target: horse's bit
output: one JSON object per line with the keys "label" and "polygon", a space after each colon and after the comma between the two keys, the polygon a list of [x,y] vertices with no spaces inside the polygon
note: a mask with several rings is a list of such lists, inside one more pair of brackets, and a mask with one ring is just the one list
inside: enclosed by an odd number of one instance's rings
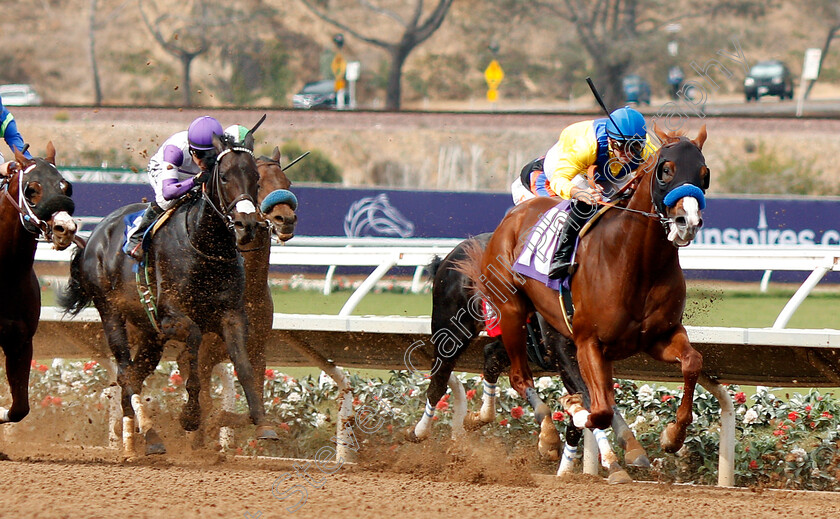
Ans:
{"label": "horse's bit", "polygon": [[[8,190],[8,186],[11,180],[6,180],[3,190],[6,198],[12,205],[19,214],[22,225],[26,231],[43,237],[48,241],[52,239],[52,228],[48,223],[38,218],[34,213],[32,209],[34,207],[24,195],[23,180],[25,175],[37,167],[37,163],[32,163],[22,171],[17,171],[18,181],[18,200],[16,201],[10,194]],[[33,225],[37,230],[31,230]]]}
{"label": "horse's bit", "polygon": [[[243,193],[238,196],[226,206],[223,213],[210,198],[205,187],[202,190],[202,195],[205,200],[222,219],[229,230],[234,232],[234,223],[233,219],[230,215],[231,210],[241,201],[248,201],[256,207],[255,200],[248,194]],[[214,189],[218,195],[220,202],[225,203],[221,198],[221,189],[220,164],[222,157],[231,152],[235,151],[248,153],[253,159],[254,155],[253,151],[245,147],[235,146],[223,150],[217,157],[211,176],[211,180],[214,184]]]}

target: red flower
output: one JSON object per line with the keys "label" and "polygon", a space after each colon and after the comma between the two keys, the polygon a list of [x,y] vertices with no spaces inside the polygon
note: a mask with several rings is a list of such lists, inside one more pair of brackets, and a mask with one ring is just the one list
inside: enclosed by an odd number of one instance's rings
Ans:
{"label": "red flower", "polygon": [[272,369],[267,368],[266,370],[265,368],[265,377],[269,379],[274,379],[274,370]]}
{"label": "red flower", "polygon": [[172,385],[180,385],[183,383],[183,379],[179,372],[175,372],[170,376],[169,380]]}
{"label": "red flower", "polygon": [[85,371],[89,371],[93,369],[94,367],[98,365],[97,361],[93,360],[85,363],[84,362],[83,368]]}
{"label": "red flower", "polygon": [[615,382],[613,387],[615,388],[613,389],[618,389],[620,388],[620,384],[616,382]]}
{"label": "red flower", "polygon": [[278,427],[288,432],[289,430],[290,432],[290,426],[285,422],[283,422],[278,425]]}
{"label": "red flower", "polygon": [[552,416],[553,420],[556,421],[563,421],[564,419],[564,415],[562,411],[555,411]]}
{"label": "red flower", "polygon": [[445,411],[449,409],[449,403],[444,400],[442,400],[437,403],[436,408],[436,409],[440,410]]}
{"label": "red flower", "polygon": [[663,403],[675,398],[674,396],[669,394],[666,394],[661,397],[661,400]]}
{"label": "red flower", "polygon": [[277,397],[277,396],[272,399],[272,403],[275,404],[275,405],[280,403],[281,401],[280,397]]}
{"label": "red flower", "polygon": [[360,405],[362,402],[361,400],[356,397],[354,397],[353,401],[353,405],[356,406]]}
{"label": "red flower", "polygon": [[38,365],[37,361],[33,359],[31,362],[31,366],[32,368],[36,368]]}
{"label": "red flower", "polygon": [[736,403],[741,404],[745,403],[746,401],[746,396],[744,392],[739,392],[734,395],[734,399]]}
{"label": "red flower", "polygon": [[817,427],[817,423],[815,422],[811,422],[810,425],[811,428],[815,428]]}
{"label": "red flower", "polygon": [[784,434],[784,431],[780,429],[778,429],[773,431],[773,435],[778,436],[780,436]]}
{"label": "red flower", "polygon": [[468,400],[472,400],[475,396],[476,395],[476,391],[475,389],[471,389],[466,392],[466,396]]}
{"label": "red flower", "polygon": [[241,447],[237,447],[236,450],[236,454],[238,455],[242,455],[243,453],[243,451]]}
{"label": "red flower", "polygon": [[515,419],[519,419],[523,417],[524,415],[524,411],[522,407],[520,406],[516,406],[510,410],[511,416],[511,417]]}
{"label": "red flower", "polygon": [[833,414],[832,416],[828,411],[825,411],[821,413],[821,417],[827,418],[829,419],[833,418]]}
{"label": "red flower", "polygon": [[56,406],[61,406],[62,404],[62,399],[59,397],[52,397],[52,404]]}
{"label": "red flower", "polygon": [[449,399],[451,395],[449,394],[445,394],[442,398],[441,400],[445,402],[447,402]]}
{"label": "red flower", "polygon": [[256,440],[253,439],[248,442],[248,445],[253,448],[256,448],[257,444]]}
{"label": "red flower", "polygon": [[788,419],[792,421],[796,421],[797,420],[799,415],[798,414],[796,411],[791,411],[788,415]]}
{"label": "red flower", "polygon": [[43,372],[41,373],[48,371],[48,366],[44,365],[38,365],[37,367],[38,371]]}
{"label": "red flower", "polygon": [[747,446],[744,448],[745,452],[749,452],[750,451],[750,447],[748,446]]}
{"label": "red flower", "polygon": [[435,416],[433,416],[432,420],[435,421],[439,420],[439,418],[436,414]]}
{"label": "red flower", "polygon": [[812,406],[810,405],[806,405],[805,407],[805,411],[810,412],[812,410]]}
{"label": "red flower", "polygon": [[503,419],[500,423],[500,425],[505,426],[507,426],[509,422],[508,421],[507,419]]}
{"label": "red flower", "polygon": [[751,470],[755,470],[758,469],[758,464],[756,460],[751,460],[749,464],[749,466]]}
{"label": "red flower", "polygon": [[41,407],[48,407],[50,404],[52,400],[51,396],[46,396],[40,403]]}

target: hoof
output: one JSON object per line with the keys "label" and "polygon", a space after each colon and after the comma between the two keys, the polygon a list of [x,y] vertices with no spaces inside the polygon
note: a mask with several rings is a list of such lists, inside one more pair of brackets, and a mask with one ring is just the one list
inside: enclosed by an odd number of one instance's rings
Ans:
{"label": "hoof", "polygon": [[539,435],[538,448],[540,455],[552,461],[559,461],[563,447],[563,443],[560,438],[556,428],[550,416],[546,416],[542,421],[541,426],[541,430]]}
{"label": "hoof", "polygon": [[271,426],[264,425],[262,426],[258,426],[256,432],[256,438],[262,440],[279,440],[279,437],[276,432]]}
{"label": "hoof", "polygon": [[642,449],[638,449],[634,450],[625,452],[625,465],[641,468],[650,468],[651,464],[649,459],[646,455],[646,452]]}
{"label": "hoof", "polygon": [[619,467],[616,471],[611,471],[608,477],[608,484],[620,484],[631,483],[633,480],[625,470]]}
{"label": "hoof", "polygon": [[670,423],[662,431],[660,439],[660,443],[663,450],[668,453],[675,453],[683,446],[684,439],[677,438],[677,427],[675,423]]}
{"label": "hoof", "polygon": [[147,455],[157,455],[166,453],[166,449],[161,438],[159,436],[153,429],[151,429],[145,433],[145,446],[146,444],[145,453]]}
{"label": "hoof", "polygon": [[469,413],[465,416],[463,424],[465,430],[470,431],[475,431],[481,428],[490,423],[481,419],[480,414],[481,413],[475,412]]}
{"label": "hoof", "polygon": [[414,443],[418,443],[422,442],[425,438],[421,438],[416,435],[414,427],[409,427],[404,430],[404,436],[407,441]]}

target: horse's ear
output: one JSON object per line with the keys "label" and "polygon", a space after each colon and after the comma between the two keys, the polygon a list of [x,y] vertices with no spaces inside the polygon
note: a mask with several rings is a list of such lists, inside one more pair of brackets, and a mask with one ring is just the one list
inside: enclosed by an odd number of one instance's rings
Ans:
{"label": "horse's ear", "polygon": [[254,137],[252,132],[248,131],[244,139],[243,145],[248,149],[253,151],[254,147]]}
{"label": "horse's ear", "polygon": [[696,138],[692,141],[698,148],[702,150],[703,145],[707,137],[706,126],[707,125],[703,124],[700,129]]}
{"label": "horse's ear", "polygon": [[48,141],[46,149],[46,160],[51,164],[55,165],[56,151],[52,141]]}
{"label": "horse's ear", "polygon": [[272,153],[272,160],[277,161],[275,162],[280,162],[281,158],[281,153],[279,149],[276,145]]}
{"label": "horse's ear", "polygon": [[665,132],[661,130],[654,121],[653,126],[654,133],[657,137],[662,145],[666,144],[673,139]]}
{"label": "horse's ear", "polygon": [[224,148],[224,142],[221,137],[220,135],[214,133],[212,139],[213,144],[215,148],[218,152],[221,152]]}
{"label": "horse's ear", "polygon": [[[24,155],[23,150],[19,150],[16,146],[12,146],[13,152],[14,150],[15,160],[19,165],[21,169],[25,169],[29,164],[33,162],[33,161],[29,159]],[[23,148],[26,149],[27,145]]]}

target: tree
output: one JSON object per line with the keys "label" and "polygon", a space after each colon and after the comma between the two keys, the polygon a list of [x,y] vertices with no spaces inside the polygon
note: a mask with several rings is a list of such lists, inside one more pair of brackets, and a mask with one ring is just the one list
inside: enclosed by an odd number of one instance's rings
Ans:
{"label": "tree", "polygon": [[[616,107],[624,101],[621,80],[634,65],[654,54],[651,44],[661,45],[654,36],[670,23],[690,18],[696,24],[698,18],[712,19],[730,15],[745,17],[755,17],[763,15],[773,3],[756,0],[711,0],[704,2],[671,2],[666,10],[661,2],[649,0],[537,0],[532,3],[534,8],[532,12],[537,16],[553,15],[571,23],[574,27],[578,39],[592,61],[593,79],[608,107]],[[508,0],[520,5],[520,1]]]}
{"label": "tree", "polygon": [[[413,0],[413,5],[404,0],[393,0],[394,9],[383,7],[384,0],[375,4],[369,0],[359,0],[360,4],[368,10],[365,20],[359,23],[365,30],[354,28],[334,18],[325,7],[319,7],[317,0],[301,0],[305,6],[320,18],[348,34],[364,42],[384,49],[390,55],[390,65],[386,90],[386,110],[399,110],[401,105],[401,90],[402,68],[409,54],[432,35],[441,25],[451,5],[453,0],[439,0],[435,8],[428,11],[424,9],[423,0]],[[334,0],[331,11],[346,13],[351,9],[349,0]],[[380,36],[375,36],[363,34],[390,32],[396,33],[393,40],[387,41]],[[390,19],[390,25],[385,28],[381,25],[372,22],[372,19]],[[393,31],[396,26],[401,28]]]}
{"label": "tree", "polygon": [[182,81],[180,87],[184,106],[191,106],[191,66],[194,59],[211,51],[217,40],[222,41],[234,34],[240,34],[250,29],[242,22],[251,21],[255,18],[246,14],[228,2],[209,0],[192,0],[177,6],[183,8],[182,12],[172,11],[173,3],[156,0],[138,0],[138,4],[143,21],[149,31],[165,51],[180,61],[182,72]]}
{"label": "tree", "polygon": [[102,102],[102,93],[97,61],[96,54],[96,31],[107,25],[110,21],[123,12],[123,8],[132,0],[126,0],[112,11],[110,15],[106,16],[103,20],[97,22],[96,16],[100,11],[98,4],[99,0],[90,0],[89,15],[89,36],[88,40],[89,46],[89,57],[91,64],[91,68],[94,91],[94,106],[101,106]]}

